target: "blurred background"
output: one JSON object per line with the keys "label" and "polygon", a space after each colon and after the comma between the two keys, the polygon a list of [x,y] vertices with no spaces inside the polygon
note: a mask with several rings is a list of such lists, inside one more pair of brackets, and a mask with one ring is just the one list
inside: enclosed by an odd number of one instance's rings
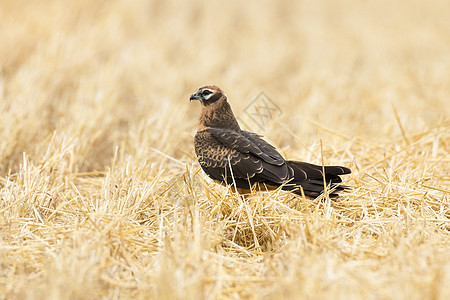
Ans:
{"label": "blurred background", "polygon": [[[449,179],[450,155],[450,0],[431,0],[197,1],[89,0],[0,0],[0,298],[17,299],[248,299],[269,298],[298,299],[299,295],[314,299],[450,299]],[[195,159],[193,141],[201,104],[188,99],[199,87],[211,84],[219,85],[228,96],[234,111],[244,126],[263,135],[289,159],[347,166],[353,170],[343,181],[354,188],[337,200],[306,200],[287,193],[258,193],[246,201],[208,180]],[[264,104],[269,104],[273,115],[259,125],[255,109],[267,114]]]}
{"label": "blurred background", "polygon": [[102,169],[110,163],[115,146],[140,159],[148,159],[151,155],[148,149],[152,147],[182,160],[192,159],[192,137],[196,130],[199,105],[188,101],[189,97],[198,87],[208,84],[219,85],[228,96],[235,112],[246,124],[251,121],[243,111],[262,91],[280,108],[281,113],[262,129],[250,124],[250,128],[265,135],[292,155],[323,138],[325,145],[343,142],[335,134],[351,138],[358,137],[376,142],[402,138],[395,111],[407,135],[425,131],[449,118],[450,86],[450,3],[444,0],[372,1],[329,0],[311,1],[143,1],[44,1],[0,1],[0,126],[1,132],[0,165],[3,172],[15,166],[24,151],[37,157],[45,152],[54,132],[68,141],[76,140],[75,168],[82,170]]}

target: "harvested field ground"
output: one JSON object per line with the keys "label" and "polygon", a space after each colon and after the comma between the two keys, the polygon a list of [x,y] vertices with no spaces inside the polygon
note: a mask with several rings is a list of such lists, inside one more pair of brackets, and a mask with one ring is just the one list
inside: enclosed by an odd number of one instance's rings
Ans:
{"label": "harvested field ground", "polygon": [[[345,0],[295,1],[58,1],[4,1],[0,1],[0,299],[450,299],[450,2],[446,0],[356,1]],[[193,140],[201,105],[188,102],[190,94],[207,83],[223,87],[237,116],[250,129],[264,135],[289,159],[348,166],[354,171],[344,181],[354,188],[335,201],[326,198],[310,200],[279,191],[257,193],[246,199],[210,181],[201,170],[194,155]],[[262,91],[281,110],[269,117],[253,119],[247,107],[253,108]]]}

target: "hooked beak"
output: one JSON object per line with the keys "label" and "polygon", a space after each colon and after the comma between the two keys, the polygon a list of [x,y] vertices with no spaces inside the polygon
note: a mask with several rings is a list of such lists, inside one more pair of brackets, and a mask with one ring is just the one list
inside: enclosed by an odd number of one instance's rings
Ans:
{"label": "hooked beak", "polygon": [[201,95],[200,97],[198,90],[197,92],[191,95],[190,97],[190,101],[195,100],[201,100]]}

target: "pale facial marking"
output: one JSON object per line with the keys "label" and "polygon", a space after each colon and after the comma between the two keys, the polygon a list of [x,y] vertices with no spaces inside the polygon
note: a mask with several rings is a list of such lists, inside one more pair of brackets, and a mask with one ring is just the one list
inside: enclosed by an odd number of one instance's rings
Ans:
{"label": "pale facial marking", "polygon": [[202,89],[200,93],[202,97],[204,100],[208,100],[214,95],[214,91],[213,91],[209,89]]}

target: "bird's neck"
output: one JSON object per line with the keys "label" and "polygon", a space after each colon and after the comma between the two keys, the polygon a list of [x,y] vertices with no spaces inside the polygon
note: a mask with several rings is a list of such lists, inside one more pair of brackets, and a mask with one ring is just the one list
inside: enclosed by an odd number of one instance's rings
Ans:
{"label": "bird's neck", "polygon": [[227,100],[211,104],[202,108],[202,112],[200,116],[199,123],[198,131],[202,131],[208,128],[224,128],[237,131],[241,130],[239,125]]}

